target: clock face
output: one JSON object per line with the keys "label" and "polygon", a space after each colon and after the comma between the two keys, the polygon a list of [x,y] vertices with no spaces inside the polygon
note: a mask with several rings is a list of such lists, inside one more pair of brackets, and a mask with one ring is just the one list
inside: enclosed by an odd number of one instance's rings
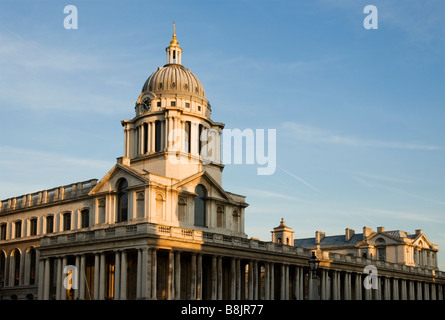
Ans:
{"label": "clock face", "polygon": [[145,112],[149,110],[150,108],[150,102],[151,102],[150,98],[145,98],[142,102],[142,106],[141,106],[143,111]]}

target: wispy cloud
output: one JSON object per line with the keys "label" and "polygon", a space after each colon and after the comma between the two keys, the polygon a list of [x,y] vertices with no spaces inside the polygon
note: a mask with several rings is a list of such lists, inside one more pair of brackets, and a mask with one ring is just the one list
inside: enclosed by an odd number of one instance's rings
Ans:
{"label": "wispy cloud", "polygon": [[445,223],[444,219],[437,217],[433,215],[424,214],[426,213],[399,211],[390,210],[386,210],[371,208],[363,208],[361,211],[366,214],[372,216],[384,216],[385,220],[389,219],[404,220],[409,220],[423,222],[427,222],[438,223],[442,224]]}
{"label": "wispy cloud", "polygon": [[352,172],[348,172],[348,173],[353,175],[353,177],[357,177],[368,178],[374,180],[386,182],[402,183],[406,184],[410,184],[413,182],[408,180],[399,178],[391,177],[386,175],[380,174],[371,173],[354,171]]}
{"label": "wispy cloud", "polygon": [[247,192],[253,192],[255,195],[268,198],[274,198],[287,200],[294,201],[301,201],[303,200],[297,197],[281,193],[269,191],[270,190],[264,190],[253,188],[245,188],[246,193]]}
{"label": "wispy cloud", "polygon": [[433,145],[415,143],[411,142],[391,141],[386,141],[374,139],[367,139],[351,135],[347,135],[340,133],[328,130],[291,122],[284,122],[282,126],[291,133],[294,138],[304,141],[311,142],[333,144],[355,147],[386,148],[398,149],[419,150],[433,151],[442,149],[441,147]]}
{"label": "wispy cloud", "polygon": [[367,187],[383,189],[390,192],[417,199],[424,201],[438,204],[443,205],[445,205],[444,201],[437,200],[425,197],[424,196],[412,193],[400,188],[395,187],[380,183],[374,181],[370,181],[370,179],[366,179],[363,177],[359,177],[352,175],[352,178],[361,184]]}
{"label": "wispy cloud", "polygon": [[277,166],[278,168],[290,176],[296,179],[311,189],[317,192],[321,192],[311,184],[302,178],[282,168],[278,166]]}

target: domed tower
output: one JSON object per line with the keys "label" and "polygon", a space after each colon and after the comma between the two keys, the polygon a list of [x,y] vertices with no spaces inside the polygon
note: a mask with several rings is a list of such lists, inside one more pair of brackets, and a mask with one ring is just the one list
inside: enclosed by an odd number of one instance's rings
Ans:
{"label": "domed tower", "polygon": [[221,163],[221,134],[224,124],[211,121],[211,106],[206,98],[204,89],[198,78],[187,68],[182,65],[182,50],[176,38],[176,27],[169,45],[166,49],[167,63],[151,74],[145,82],[135,105],[135,117],[131,120],[122,120],[125,136],[124,161],[132,167],[142,171],[146,171],[171,178],[182,179],[197,172],[206,171],[220,184],[223,167]]}

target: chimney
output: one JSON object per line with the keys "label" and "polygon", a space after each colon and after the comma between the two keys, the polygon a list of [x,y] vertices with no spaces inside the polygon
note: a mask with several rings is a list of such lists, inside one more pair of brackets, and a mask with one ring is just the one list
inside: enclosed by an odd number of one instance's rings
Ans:
{"label": "chimney", "polygon": [[415,229],[415,234],[418,235],[424,232],[423,231],[422,229],[417,229],[416,231]]}
{"label": "chimney", "polygon": [[353,229],[347,228],[345,230],[345,241],[350,241],[353,236],[354,236],[355,232]]}
{"label": "chimney", "polygon": [[318,245],[319,245],[324,238],[325,237],[325,233],[320,231],[316,231],[315,236],[315,244]]}
{"label": "chimney", "polygon": [[385,228],[383,227],[378,227],[377,230],[377,232],[384,232],[385,230]]}
{"label": "chimney", "polygon": [[372,232],[372,228],[364,226],[363,229],[363,238],[365,239],[369,237],[370,236]]}

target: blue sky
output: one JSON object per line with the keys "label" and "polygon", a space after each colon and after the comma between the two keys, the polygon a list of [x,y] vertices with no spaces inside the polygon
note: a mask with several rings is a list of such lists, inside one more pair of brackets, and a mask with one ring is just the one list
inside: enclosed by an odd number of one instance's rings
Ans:
{"label": "blue sky", "polygon": [[[105,1],[1,1],[0,9],[0,200],[78,181],[103,177],[123,151],[123,132],[120,121],[134,117],[134,104],[147,77],[165,62],[165,48],[171,39],[172,21],[176,21],[178,41],[183,49],[182,62],[201,80],[212,107],[212,120],[225,123],[226,128],[277,129],[277,171],[271,176],[257,176],[257,165],[225,165],[222,185],[226,190],[247,196],[246,231],[250,236],[270,241],[270,232],[282,218],[294,229],[296,238],[312,237],[317,229],[329,235],[342,234],[347,226],[361,232],[363,227],[398,229],[413,233],[421,228],[430,240],[445,251],[445,58],[445,1],[362,1],[358,0],[274,1]],[[363,26],[364,6],[374,4],[378,10],[378,30],[366,30]],[[63,8],[70,3],[78,8],[78,30],[65,30]],[[445,253],[439,254],[440,269],[445,270]]]}

